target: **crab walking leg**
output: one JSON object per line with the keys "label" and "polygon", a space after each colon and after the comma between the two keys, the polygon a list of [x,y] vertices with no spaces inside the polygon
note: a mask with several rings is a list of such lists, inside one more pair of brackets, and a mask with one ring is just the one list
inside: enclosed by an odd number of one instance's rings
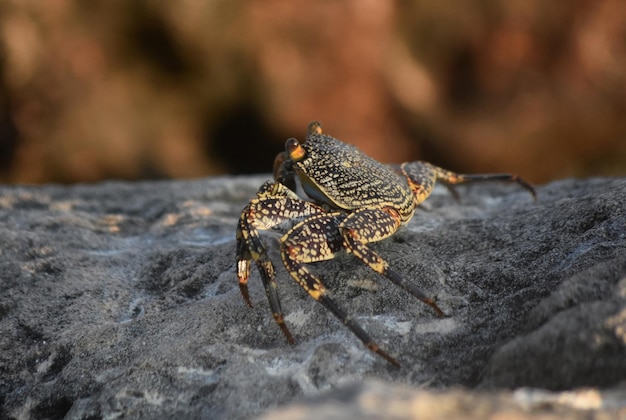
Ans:
{"label": "crab walking leg", "polygon": [[265,183],[261,188],[256,199],[251,200],[249,204],[243,211],[240,218],[236,234],[237,244],[237,271],[240,290],[247,305],[252,307],[247,285],[250,271],[250,261],[254,260],[258,268],[274,319],[290,344],[296,343],[286,326],[277,290],[274,267],[259,236],[258,231],[268,229],[294,217],[303,217],[324,211],[322,209],[310,203],[294,198],[295,194],[280,184]]}
{"label": "crab walking leg", "polygon": [[453,189],[449,186],[465,183],[491,181],[515,182],[528,191],[536,201],[536,193],[533,187],[527,182],[521,178],[515,175],[506,173],[494,174],[458,174],[436,166],[426,162],[417,161],[402,164],[400,169],[402,174],[406,177],[415,196],[418,204],[424,201],[431,193],[437,180],[444,183],[457,196]]}
{"label": "crab walking leg", "polygon": [[281,256],[286,269],[298,284],[314,299],[320,303],[331,312],[372,351],[382,357],[395,367],[400,367],[399,363],[379,346],[360,325],[335,303],[328,295],[327,290],[322,281],[312,274],[304,264],[332,259],[337,252],[343,249],[342,240],[338,230],[338,223],[344,216],[340,213],[328,213],[306,220],[293,227],[282,239]]}
{"label": "crab walking leg", "polygon": [[516,175],[507,173],[502,173],[498,174],[460,174],[450,179],[438,178],[443,182],[451,185],[463,183],[480,182],[486,181],[490,182],[494,181],[509,182],[514,182],[518,184],[529,192],[533,198],[533,200],[537,200],[536,192],[532,185],[527,182],[523,179]]}
{"label": "crab walking leg", "polygon": [[415,297],[431,307],[441,317],[445,316],[442,310],[438,307],[433,298],[429,298],[416,286],[402,278],[398,273],[391,269],[385,260],[369,248],[366,244],[384,239],[396,232],[400,225],[400,215],[393,209],[362,209],[349,214],[339,225],[347,251],[353,254],[375,271],[383,275],[395,284],[411,294]]}
{"label": "crab walking leg", "polygon": [[[247,305],[252,306],[248,296],[247,287],[251,260],[255,260],[260,271],[266,273],[268,278],[272,278],[274,270],[265,253],[265,249],[257,231],[269,229],[289,219],[300,217],[306,217],[310,215],[323,212],[321,208],[313,204],[300,200],[295,193],[279,183],[268,182],[262,185],[257,193],[257,197],[251,200],[241,213],[236,233],[237,245],[237,269],[240,287]],[[264,260],[268,260],[268,264],[258,266]]]}

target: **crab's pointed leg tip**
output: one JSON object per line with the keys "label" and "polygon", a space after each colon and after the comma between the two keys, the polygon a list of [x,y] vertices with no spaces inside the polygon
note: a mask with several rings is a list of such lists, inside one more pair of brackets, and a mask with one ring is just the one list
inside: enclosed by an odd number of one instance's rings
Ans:
{"label": "crab's pointed leg tip", "polygon": [[247,279],[244,280],[239,282],[240,291],[244,301],[248,307],[253,308],[253,305],[250,299],[248,290],[247,285]]}
{"label": "crab's pointed leg tip", "polygon": [[395,359],[386,352],[379,347],[376,343],[371,342],[367,344],[367,346],[371,351],[384,359],[389,363],[395,368],[399,368],[402,366]]}
{"label": "crab's pointed leg tip", "polygon": [[[285,337],[290,345],[295,345],[296,343],[295,339],[293,337],[284,322],[281,315],[279,322],[278,320],[278,324]],[[276,315],[275,318],[276,320]]]}
{"label": "crab's pointed leg tip", "polygon": [[383,357],[385,358],[394,369],[400,369],[401,367],[400,363],[397,361],[392,357],[385,353],[384,353]]}

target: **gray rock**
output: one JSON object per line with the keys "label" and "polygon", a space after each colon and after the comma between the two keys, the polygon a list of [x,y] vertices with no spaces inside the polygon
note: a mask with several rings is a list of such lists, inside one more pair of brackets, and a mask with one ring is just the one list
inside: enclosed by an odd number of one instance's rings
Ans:
{"label": "gray rock", "polygon": [[[626,362],[626,179],[565,180],[540,187],[537,203],[515,185],[488,184],[460,187],[461,201],[457,203],[442,187],[433,194],[407,227],[390,239],[372,246],[399,272],[437,299],[448,318],[439,319],[430,309],[347,255],[313,266],[338,301],[403,367],[398,370],[371,353],[324,308],[309,298],[289,277],[278,261],[276,233],[264,235],[277,269],[280,296],[296,345],[288,346],[273,320],[256,270],[249,280],[254,309],[247,308],[239,294],[235,272],[235,227],[240,211],[266,177],[238,177],[190,181],[0,188],[0,418],[249,418],[295,401],[324,408],[342,394],[349,407],[358,407],[359,396],[396,394],[411,398],[448,398],[460,407],[474,397],[497,412],[508,409],[502,399],[539,414],[545,405],[528,403],[582,387],[597,388],[598,395],[623,396]],[[626,403],[591,407],[595,410],[625,413]],[[444,418],[433,403],[432,418]],[[333,418],[333,411],[316,418]]]}

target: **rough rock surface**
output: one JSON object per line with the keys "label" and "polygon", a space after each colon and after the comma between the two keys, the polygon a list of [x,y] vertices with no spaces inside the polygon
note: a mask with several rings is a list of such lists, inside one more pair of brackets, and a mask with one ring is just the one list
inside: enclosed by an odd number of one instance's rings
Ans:
{"label": "rough rock surface", "polygon": [[[237,216],[265,177],[243,177],[190,181],[0,188],[0,418],[247,418],[261,414],[286,415],[299,407],[320,408],[315,418],[329,418],[349,408],[364,418],[379,416],[383,400],[396,418],[407,418],[428,406],[427,418],[442,418],[472,414],[477,419],[504,413],[531,414],[626,415],[626,179],[565,180],[538,187],[538,202],[514,185],[488,184],[460,187],[461,202],[457,202],[442,187],[433,194],[407,227],[388,240],[372,245],[396,270],[434,296],[448,317],[440,319],[427,307],[347,255],[314,266],[336,298],[382,346],[399,359],[402,368],[396,369],[371,353],[324,308],[309,298],[285,273],[276,254],[276,234],[265,235],[278,271],[279,290],[288,323],[298,343],[288,346],[274,322],[256,270],[249,281],[255,309],[244,306],[236,281],[234,232]],[[483,410],[467,411],[468,401],[476,401]]]}

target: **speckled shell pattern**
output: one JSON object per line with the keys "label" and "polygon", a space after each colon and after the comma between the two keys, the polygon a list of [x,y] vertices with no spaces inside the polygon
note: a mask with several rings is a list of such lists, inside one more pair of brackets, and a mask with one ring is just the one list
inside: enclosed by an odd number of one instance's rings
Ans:
{"label": "speckled shell pattern", "polygon": [[355,147],[344,143],[328,135],[320,134],[309,134],[302,145],[306,151],[306,156],[300,161],[294,163],[294,168],[306,193],[313,199],[335,208],[349,211],[371,207],[379,209],[389,206],[399,212],[403,224],[411,219],[416,206],[415,198],[405,177],[401,176],[385,165],[367,156]]}

